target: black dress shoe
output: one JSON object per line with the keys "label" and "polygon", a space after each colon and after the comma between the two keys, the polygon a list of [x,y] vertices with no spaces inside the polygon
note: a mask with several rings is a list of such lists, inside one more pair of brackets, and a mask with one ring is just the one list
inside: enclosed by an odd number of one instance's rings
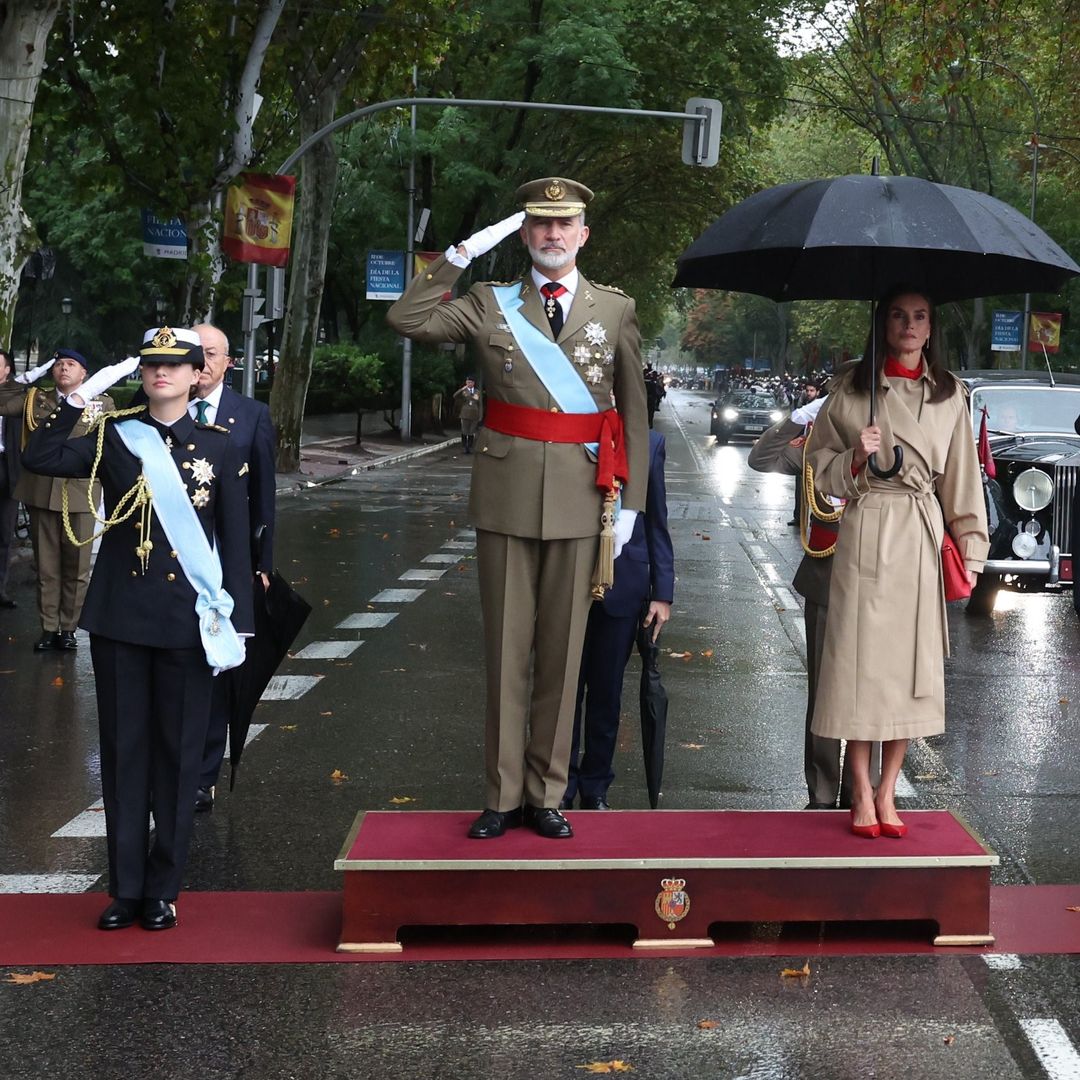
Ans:
{"label": "black dress shoe", "polygon": [[63,650],[77,650],[78,644],[74,631],[60,631],[58,643],[56,647]]}
{"label": "black dress shoe", "polygon": [[98,928],[102,930],[115,930],[125,928],[133,925],[141,907],[141,901],[132,899],[118,899],[113,900],[101,914],[98,921]]}
{"label": "black dress shoe", "polygon": [[197,788],[194,806],[195,812],[204,812],[209,811],[213,808],[215,799],[215,791],[214,787],[205,787],[201,786]]}
{"label": "black dress shoe", "polygon": [[34,646],[34,651],[39,652],[56,650],[61,648],[59,631],[44,632]]}
{"label": "black dress shoe", "polygon": [[471,825],[468,832],[470,838],[484,839],[499,837],[508,829],[521,827],[522,821],[522,810],[518,808],[505,812],[486,809]]}
{"label": "black dress shoe", "polygon": [[150,931],[171,929],[176,926],[177,920],[175,904],[170,901],[159,899],[144,899],[142,907],[141,920],[143,928]]}
{"label": "black dress shoe", "polygon": [[552,808],[538,808],[526,804],[524,817],[525,823],[541,836],[547,838],[569,838],[573,836],[573,830],[570,824],[558,809]]}
{"label": "black dress shoe", "polygon": [[611,810],[611,806],[607,803],[603,797],[595,797],[591,798],[582,796],[580,800],[580,809],[585,810]]}
{"label": "black dress shoe", "polygon": [[809,810],[833,810],[837,808],[834,803],[828,803],[813,801],[808,802],[808,803],[804,809]]}

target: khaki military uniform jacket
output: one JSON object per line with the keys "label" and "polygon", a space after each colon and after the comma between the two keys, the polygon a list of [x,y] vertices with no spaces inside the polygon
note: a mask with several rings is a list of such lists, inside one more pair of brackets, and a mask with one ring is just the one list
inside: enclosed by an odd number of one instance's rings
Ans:
{"label": "khaki military uniform jacket", "polygon": [[839,378],[815,423],[808,453],[818,490],[848,498],[833,560],[827,629],[812,731],[819,736],[865,740],[893,740],[937,734],[944,730],[944,657],[948,652],[948,636],[940,551],[944,526],[948,527],[969,570],[980,571],[989,548],[983,487],[965,393],[960,386],[947,401],[929,403],[932,385],[925,373],[917,379],[884,379],[877,419],[882,435],[881,467],[892,464],[892,447],[903,447],[904,463],[897,476],[884,481],[864,469],[852,477],[853,449],[868,418],[868,395],[853,391],[851,374]]}
{"label": "khaki military uniform jacket", "polygon": [[[22,418],[22,427],[17,445],[21,450],[32,432],[42,423],[47,423],[59,404],[56,389],[45,390],[14,383],[7,383],[0,387],[0,415]],[[23,468],[13,496],[27,506],[61,512],[63,507],[62,496],[65,480],[39,474]],[[81,479],[68,479],[67,483],[69,508],[72,513],[89,513],[91,500],[95,507],[101,502],[100,484],[95,484],[92,498],[88,498],[90,481]],[[91,406],[100,405],[100,410],[89,406],[83,413],[75,427],[71,437],[80,437],[88,432],[90,423],[97,411],[110,412],[115,411],[115,405],[107,394],[93,399]],[[13,438],[13,450],[16,444]]]}
{"label": "khaki military uniform jacket", "polygon": [[[477,528],[525,538],[564,539],[597,535],[603,498],[596,484],[596,465],[582,445],[551,443],[515,437],[488,430],[478,436],[470,499],[470,518]],[[616,289],[592,284],[581,275],[573,303],[557,341],[578,372],[601,410],[616,406],[623,419],[630,478],[623,492],[623,507],[640,511],[645,509],[649,447],[646,399],[640,354],[640,337],[634,302]],[[442,257],[412,281],[403,296],[391,306],[387,318],[394,330],[419,342],[434,344],[444,342],[470,343],[489,399],[550,411],[558,406],[525,358],[507,326],[490,284],[476,284],[463,298],[440,302],[462,272]],[[530,277],[521,283],[522,315],[548,336],[552,335],[540,296]]]}

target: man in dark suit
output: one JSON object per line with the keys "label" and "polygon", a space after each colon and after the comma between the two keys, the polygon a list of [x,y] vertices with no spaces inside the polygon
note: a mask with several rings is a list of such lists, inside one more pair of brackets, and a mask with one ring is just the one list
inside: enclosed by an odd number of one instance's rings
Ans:
{"label": "man in dark suit", "polygon": [[[250,518],[251,559],[253,567],[267,588],[273,567],[273,538],[275,514],[275,435],[269,411],[265,404],[237,393],[224,384],[224,377],[232,362],[227,338],[221,330],[208,324],[194,326],[202,344],[204,363],[195,397],[189,405],[189,414],[199,422],[217,425],[229,430],[231,444],[248,464],[247,480]],[[195,808],[199,811],[211,810],[214,800],[214,791],[224,756],[228,723],[228,687],[231,676],[215,680],[210,720]]]}
{"label": "man in dark suit", "polygon": [[[0,608],[11,609],[16,607],[15,601],[10,598],[6,589],[9,566],[17,519],[18,500],[14,498],[14,490],[20,474],[20,450],[19,441],[21,425],[16,421],[0,415]],[[8,382],[12,373],[11,354],[0,348],[0,385]]]}
{"label": "man in dark suit", "polygon": [[[571,809],[575,796],[580,796],[581,810],[608,810],[607,791],[615,776],[612,765],[619,723],[624,670],[632,653],[643,608],[648,606],[642,623],[653,628],[653,641],[669,618],[674,589],[673,545],[668,528],[664,468],[666,454],[664,437],[652,429],[649,435],[649,473],[646,511],[635,520],[634,531],[615,562],[614,585],[590,609],[582,657],[573,732],[568,784],[561,807]],[[578,761],[584,733],[584,753]]]}

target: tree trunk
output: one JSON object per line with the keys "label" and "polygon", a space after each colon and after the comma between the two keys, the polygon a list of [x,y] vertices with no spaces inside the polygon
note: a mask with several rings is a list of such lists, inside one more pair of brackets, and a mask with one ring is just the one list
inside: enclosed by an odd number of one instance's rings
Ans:
{"label": "tree trunk", "polygon": [[33,246],[32,226],[22,207],[21,198],[24,167],[30,136],[34,104],[44,63],[48,36],[59,9],[59,0],[8,0],[0,5],[0,106],[0,343],[10,342],[20,271]]}
{"label": "tree trunk", "polygon": [[[270,398],[271,415],[278,434],[277,469],[283,472],[296,472],[300,462],[300,443],[306,395],[312,368],[324,284],[328,245],[338,173],[338,154],[333,139],[325,139],[308,151],[301,160],[296,240],[290,261],[291,269],[288,300],[281,345],[281,361]],[[334,119],[338,95],[337,86],[326,89],[301,112],[301,140],[305,139]]]}

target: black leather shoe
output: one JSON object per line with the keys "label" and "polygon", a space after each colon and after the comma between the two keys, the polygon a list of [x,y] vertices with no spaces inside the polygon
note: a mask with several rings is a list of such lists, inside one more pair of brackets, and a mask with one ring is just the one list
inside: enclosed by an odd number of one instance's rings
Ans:
{"label": "black leather shoe", "polygon": [[133,925],[142,905],[140,900],[126,899],[114,899],[102,913],[98,921],[98,928],[102,930],[114,930],[126,928]]}
{"label": "black leather shoe", "polygon": [[473,822],[467,834],[471,838],[483,839],[499,837],[508,829],[521,827],[522,821],[522,810],[518,808],[510,811],[503,812],[487,809]]}
{"label": "black leather shoe", "polygon": [[171,929],[176,926],[177,920],[175,904],[169,901],[160,899],[144,899],[142,907],[141,920],[143,928],[150,931]]}
{"label": "black leather shoe", "polygon": [[215,791],[214,787],[205,787],[201,786],[197,788],[194,806],[195,812],[205,812],[209,811],[213,808],[215,799]]}
{"label": "black leather shoe", "polygon": [[78,644],[74,631],[60,631],[57,648],[70,651],[77,650]]}
{"label": "black leather shoe", "polygon": [[834,810],[837,808],[835,804],[831,803],[826,803],[814,801],[810,801],[804,809],[809,810]]}
{"label": "black leather shoe", "polygon": [[531,827],[539,835],[546,838],[569,838],[573,836],[573,830],[570,824],[558,809],[552,808],[538,808],[526,804],[524,817],[525,823]]}
{"label": "black leather shoe", "polygon": [[37,652],[57,650],[61,648],[59,632],[54,631],[52,632],[44,632],[33,648]]}
{"label": "black leather shoe", "polygon": [[607,803],[603,797],[597,797],[591,798],[582,796],[580,800],[580,809],[585,810],[600,810],[604,811],[611,810],[611,806]]}

